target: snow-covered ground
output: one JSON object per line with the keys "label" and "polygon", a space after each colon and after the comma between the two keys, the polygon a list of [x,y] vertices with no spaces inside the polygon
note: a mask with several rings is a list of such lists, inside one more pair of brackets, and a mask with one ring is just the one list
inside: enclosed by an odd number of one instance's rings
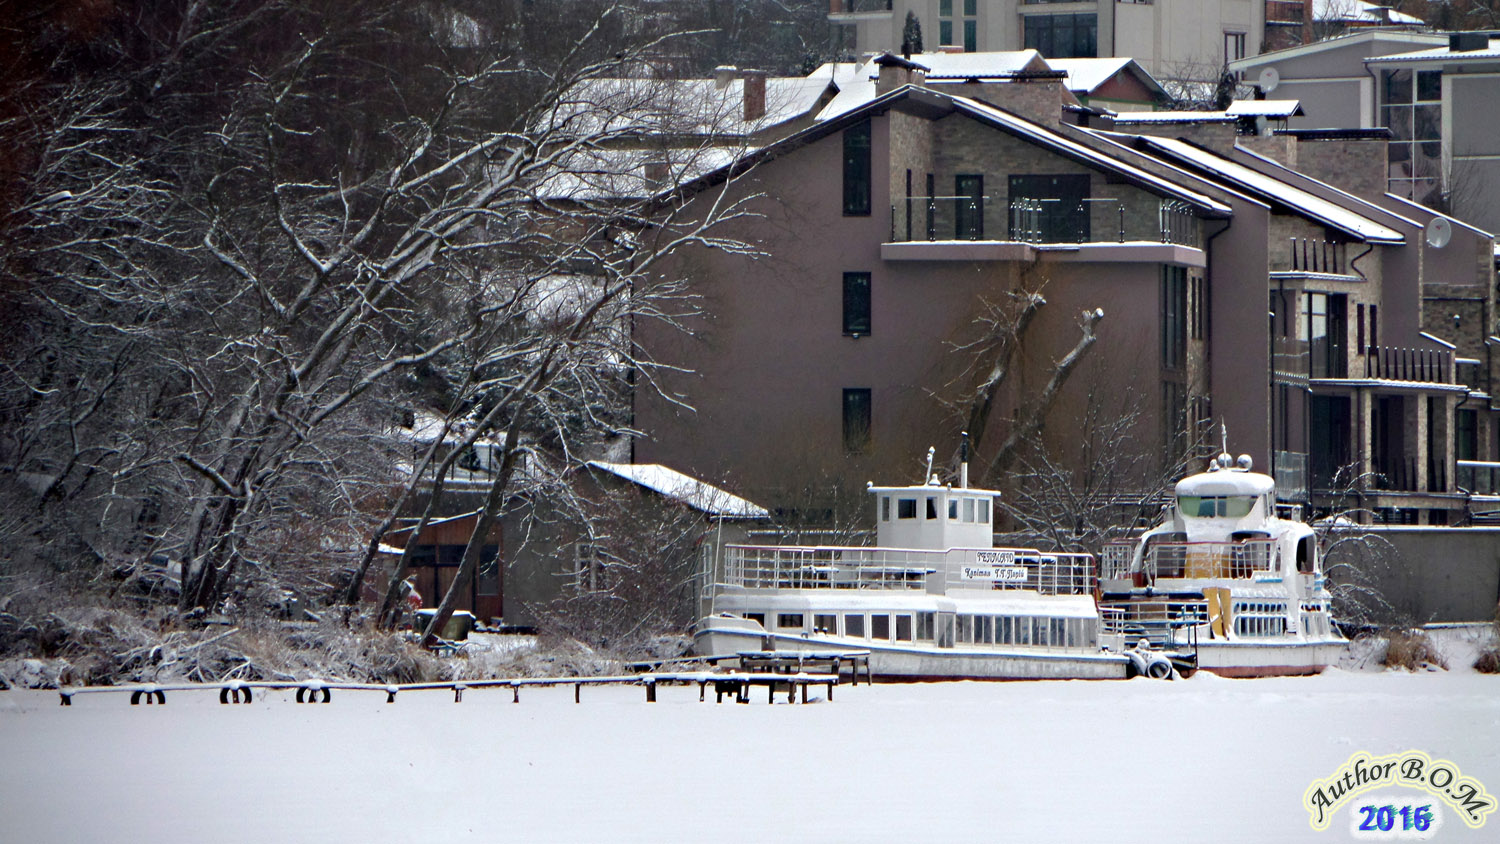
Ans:
{"label": "snow-covered ground", "polygon": [[[1329,777],[1358,750],[1380,755],[1416,749],[1451,762],[1500,794],[1500,677],[1477,675],[1456,660],[1451,672],[1333,670],[1314,678],[1228,680],[1202,674],[1184,681],[960,683],[839,687],[833,701],[768,706],[762,692],[748,705],[699,703],[696,687],[665,687],[651,704],[639,687],[587,688],[575,706],[571,687],[523,689],[518,705],[505,690],[469,690],[460,704],[444,691],[404,693],[391,705],[380,692],[336,692],[329,704],[295,704],[290,694],[261,696],[251,705],[221,706],[210,692],[172,692],[166,706],[131,706],[118,694],[81,695],[62,708],[54,691],[0,692],[0,841],[588,841],[1342,841],[1351,839],[1348,808],[1341,809],[1326,833],[1312,831],[1301,800],[1311,781]],[[1444,804],[1434,841],[1500,841],[1500,817],[1474,831]]]}

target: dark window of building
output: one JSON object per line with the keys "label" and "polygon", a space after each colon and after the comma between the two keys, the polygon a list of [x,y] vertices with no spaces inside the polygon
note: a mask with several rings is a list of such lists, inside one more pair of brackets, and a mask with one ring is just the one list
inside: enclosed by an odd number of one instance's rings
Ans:
{"label": "dark window of building", "polygon": [[953,44],[953,21],[950,19],[942,19],[939,24],[940,44],[945,46]]}
{"label": "dark window of building", "polygon": [[1310,375],[1315,378],[1343,378],[1347,376],[1347,296],[1343,294],[1331,294],[1308,291],[1305,295],[1305,339],[1308,344]]}
{"label": "dark window of building", "polygon": [[847,335],[861,336],[871,334],[871,274],[866,272],[845,272],[843,276],[843,333]]}
{"label": "dark window of building", "polygon": [[[1013,204],[1018,200],[1038,200],[1041,208],[1038,223],[1041,241],[1047,243],[1080,243],[1090,239],[1090,219],[1087,209],[1090,192],[1090,176],[1086,174],[1042,174],[1038,175],[1011,175],[1008,180],[1008,197]],[[1011,232],[1011,239],[1017,239],[1017,233]]]}
{"label": "dark window of building", "polygon": [[843,390],[843,440],[846,453],[856,454],[865,452],[868,448],[871,437],[871,390],[867,388],[853,388]]}
{"label": "dark window of building", "polygon": [[1441,88],[1441,70],[1384,70],[1380,74],[1380,123],[1391,130],[1392,138],[1388,145],[1388,187],[1392,193],[1430,204],[1440,186],[1442,153]]}
{"label": "dark window of building", "polygon": [[1339,478],[1339,472],[1350,464],[1351,422],[1350,399],[1346,396],[1333,396],[1312,394],[1309,405],[1310,483],[1314,490],[1329,490],[1352,484],[1353,478]]}
{"label": "dark window of building", "polygon": [[963,26],[964,40],[963,44],[965,52],[977,52],[977,21],[972,19],[963,21]]}
{"label": "dark window of building", "polygon": [[1169,371],[1181,370],[1185,364],[1187,301],[1186,268],[1178,266],[1164,266],[1162,270],[1161,295],[1161,346],[1162,368]]}
{"label": "dark window of building", "polygon": [[1045,58],[1092,58],[1097,56],[1097,13],[1080,14],[1045,14],[1024,16],[1024,47],[1038,50]]}
{"label": "dark window of building", "polygon": [[843,135],[844,151],[844,177],[843,181],[844,203],[843,213],[847,216],[868,216],[871,212],[871,123],[867,120],[845,130]]}
{"label": "dark window of building", "polygon": [[1476,460],[1478,442],[1477,411],[1472,409],[1457,409],[1455,413],[1455,440],[1456,460]]}
{"label": "dark window of building", "polygon": [[955,240],[978,240],[983,238],[984,195],[983,194],[983,175],[962,174],[955,176]]}

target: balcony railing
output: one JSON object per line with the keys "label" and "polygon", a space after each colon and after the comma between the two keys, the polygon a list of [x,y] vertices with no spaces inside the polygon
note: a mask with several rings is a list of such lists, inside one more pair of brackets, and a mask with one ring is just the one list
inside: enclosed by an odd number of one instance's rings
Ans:
{"label": "balcony railing", "polygon": [[1280,269],[1289,269],[1294,272],[1333,274],[1348,274],[1347,255],[1347,245],[1342,243],[1306,238],[1290,237],[1286,263],[1281,265]]}
{"label": "balcony railing", "polygon": [[1364,378],[1426,383],[1455,383],[1454,354],[1449,350],[1414,349],[1379,346],[1371,346],[1366,349],[1364,356]]}
{"label": "balcony railing", "polygon": [[1475,495],[1500,495],[1500,463],[1465,460],[1459,460],[1456,467],[1457,487]]}
{"label": "balcony railing", "polygon": [[[1249,579],[1255,572],[1275,570],[1278,561],[1274,540],[1247,540],[1240,542],[1152,542],[1144,555],[1142,572],[1148,584],[1156,582],[1159,578],[1174,579]],[[1134,543],[1119,541],[1105,546],[1101,559],[1101,579],[1119,579],[1135,575],[1128,570],[1134,551]]]}
{"label": "balcony railing", "polygon": [[1199,247],[1199,227],[1190,205],[1172,200],[1160,200],[1153,220],[1113,198],[1089,198],[1066,207],[1062,200],[1039,198],[1013,198],[1003,204],[994,197],[937,196],[909,198],[891,206],[890,242],[937,241],[942,240],[977,241],[984,240],[1047,244],[1154,242]]}

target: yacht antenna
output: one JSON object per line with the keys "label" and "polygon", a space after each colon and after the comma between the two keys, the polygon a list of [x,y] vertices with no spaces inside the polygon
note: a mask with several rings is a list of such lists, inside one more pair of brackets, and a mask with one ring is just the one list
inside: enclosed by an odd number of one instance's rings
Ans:
{"label": "yacht antenna", "polygon": [[969,486],[969,435],[967,431],[962,431],[961,436],[960,461],[960,487],[966,490]]}
{"label": "yacht antenna", "polygon": [[926,473],[925,471],[923,483],[927,483],[932,476],[932,470],[935,454],[935,447],[930,446],[927,452]]}

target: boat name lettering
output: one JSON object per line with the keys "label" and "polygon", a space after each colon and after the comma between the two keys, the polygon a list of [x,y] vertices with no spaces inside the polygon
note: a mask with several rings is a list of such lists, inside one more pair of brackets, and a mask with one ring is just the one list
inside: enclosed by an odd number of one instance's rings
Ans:
{"label": "boat name lettering", "polygon": [[977,560],[980,564],[1001,565],[1006,566],[1013,565],[1015,561],[1015,552],[1011,550],[1004,550],[1002,551],[981,551],[977,552]]}
{"label": "boat name lettering", "polygon": [[961,567],[961,576],[963,580],[979,580],[1012,583],[1023,583],[1026,579],[1026,568],[1019,566],[966,566]]}

